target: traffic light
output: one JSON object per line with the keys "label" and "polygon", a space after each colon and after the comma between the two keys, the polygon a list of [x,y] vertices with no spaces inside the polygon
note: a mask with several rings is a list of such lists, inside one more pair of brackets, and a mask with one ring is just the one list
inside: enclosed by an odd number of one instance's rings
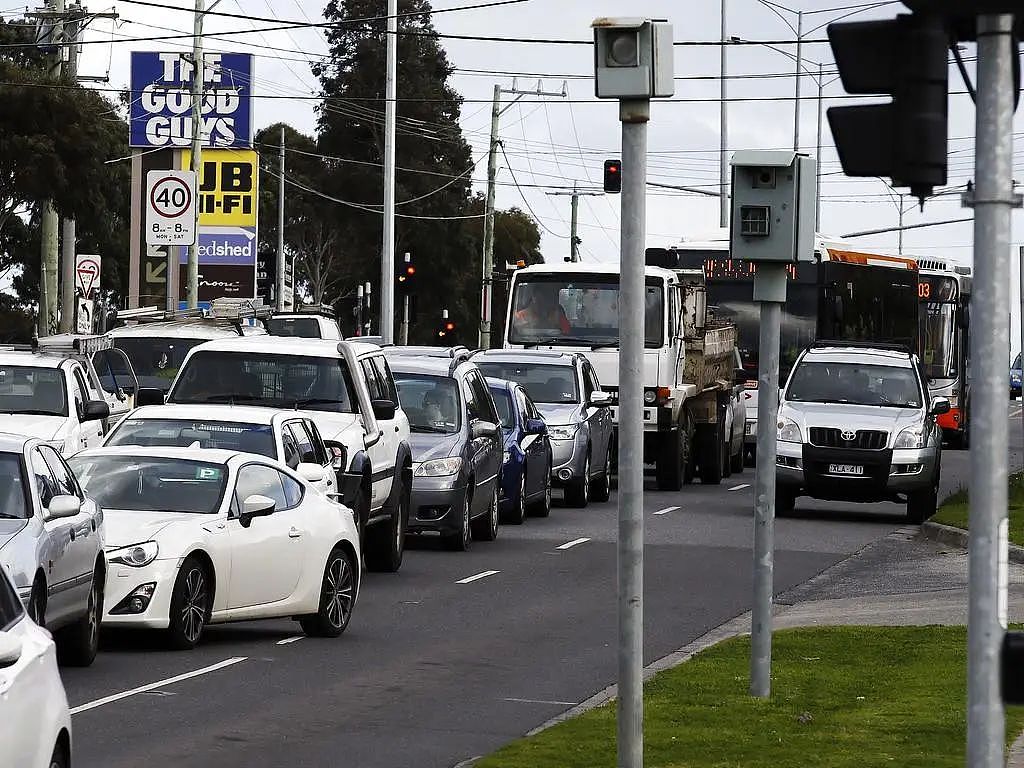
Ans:
{"label": "traffic light", "polygon": [[947,180],[948,96],[948,75],[947,56],[952,38],[942,19],[932,15],[902,14],[891,20],[830,24],[828,35],[844,89],[851,94],[890,94],[892,103],[835,107],[828,108],[828,117],[842,166],[847,176],[864,177],[889,176],[895,186],[908,187],[922,203],[935,187],[945,185]]}
{"label": "traffic light", "polygon": [[403,262],[398,271],[397,282],[408,291],[411,286],[416,273],[416,268],[411,260],[411,254],[405,253]]}
{"label": "traffic light", "polygon": [[621,164],[619,160],[606,160],[604,163],[604,181],[603,188],[606,193],[617,193],[621,192]]}

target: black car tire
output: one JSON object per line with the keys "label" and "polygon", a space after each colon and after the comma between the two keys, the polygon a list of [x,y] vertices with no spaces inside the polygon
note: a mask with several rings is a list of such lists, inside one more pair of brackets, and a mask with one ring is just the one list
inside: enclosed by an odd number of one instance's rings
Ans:
{"label": "black car tire", "polygon": [[[470,518],[470,509],[471,501],[468,488],[463,497],[462,505],[459,516],[460,520],[456,530],[444,536],[443,540],[447,549],[454,551],[465,551],[469,550],[472,542]],[[469,487],[472,487],[472,478],[469,482]]]}
{"label": "black car tire", "polygon": [[685,447],[686,431],[680,428],[670,432],[662,434],[660,438],[660,448],[656,461],[656,475],[657,487],[659,491],[680,491],[685,481],[685,465],[687,461],[687,452]]}
{"label": "black car tire", "polygon": [[59,739],[54,748],[49,763],[49,768],[69,768],[70,764],[67,749]]}
{"label": "black car tire", "polygon": [[499,523],[498,502],[498,491],[496,484],[486,513],[473,520],[471,525],[473,538],[482,541],[494,541],[497,537]]}
{"label": "black car tire", "polygon": [[590,493],[590,499],[595,502],[601,503],[609,501],[611,490],[611,477],[612,471],[611,452],[610,447],[606,453],[606,459],[604,468],[599,478],[591,484]]}
{"label": "black car tire", "polygon": [[936,513],[938,494],[938,479],[937,474],[930,487],[908,494],[907,511],[907,518],[909,523],[916,525],[922,524]]}
{"label": "black car tire", "polygon": [[45,628],[47,595],[47,589],[44,581],[41,576],[38,576],[33,584],[27,607],[27,612],[30,618],[38,625]]}
{"label": "black car tire", "polygon": [[781,517],[794,512],[797,495],[792,489],[784,488],[777,488],[775,502],[775,515]]}
{"label": "black car tire", "polygon": [[178,572],[170,602],[170,623],[167,631],[169,644],[174,650],[191,650],[199,643],[212,609],[212,594],[210,588],[210,575],[197,557],[189,556],[185,560]]}
{"label": "black car tire", "polygon": [[590,449],[588,445],[584,466],[582,471],[580,477],[571,481],[566,485],[564,493],[565,502],[569,506],[577,508],[585,508],[589,503],[589,498],[590,482],[589,478],[590,468]]}
{"label": "black car tire", "polygon": [[59,662],[63,665],[82,667],[91,666],[97,654],[99,645],[99,629],[102,618],[104,588],[102,571],[97,569],[94,574],[87,602],[86,612],[80,619],[56,633],[56,642]]}
{"label": "black car tire", "polygon": [[300,617],[299,622],[304,634],[313,637],[338,637],[344,632],[350,621],[355,602],[356,586],[356,566],[350,554],[339,548],[332,550],[327,560],[322,581],[318,612]]}
{"label": "black car tire", "polygon": [[507,524],[520,525],[525,522],[527,515],[526,490],[526,471],[525,466],[521,474],[519,485],[518,499],[512,507],[501,515],[501,522]]}
{"label": "black car tire", "polygon": [[549,517],[552,504],[552,491],[551,464],[550,459],[545,469],[545,484],[544,491],[540,499],[532,504],[529,510],[531,516],[543,518]]}
{"label": "black car tire", "polygon": [[364,554],[367,569],[376,572],[396,572],[400,570],[404,554],[405,534],[409,511],[411,487],[403,480],[406,472],[402,472],[403,486],[399,491],[399,500],[388,523],[379,523],[368,528],[365,535],[366,547]]}
{"label": "black car tire", "polygon": [[706,426],[703,433],[700,467],[701,483],[707,485],[715,485],[720,484],[723,477],[723,447],[722,422],[720,421],[715,424]]}

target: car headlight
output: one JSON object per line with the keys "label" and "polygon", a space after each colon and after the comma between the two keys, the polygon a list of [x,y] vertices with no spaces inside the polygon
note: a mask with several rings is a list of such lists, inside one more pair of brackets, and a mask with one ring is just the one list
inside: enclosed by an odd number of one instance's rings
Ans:
{"label": "car headlight", "polygon": [[913,426],[903,429],[898,435],[894,444],[894,449],[919,449],[924,447],[925,443],[925,438],[921,426]]}
{"label": "car headlight", "polygon": [[802,433],[798,424],[792,420],[788,419],[783,419],[778,423],[777,439],[782,442],[799,443],[803,443]]}
{"label": "car headlight", "polygon": [[451,475],[458,473],[462,467],[462,459],[459,457],[448,457],[450,458],[437,459],[423,462],[418,465],[413,476],[424,477],[435,477]]}
{"label": "car headlight", "polygon": [[143,567],[154,561],[159,553],[159,547],[156,541],[149,541],[116,549],[107,553],[107,558],[110,563],[121,564],[134,567]]}
{"label": "car headlight", "polygon": [[578,424],[571,424],[567,425],[548,425],[548,435],[551,440],[570,440],[574,439],[579,428]]}

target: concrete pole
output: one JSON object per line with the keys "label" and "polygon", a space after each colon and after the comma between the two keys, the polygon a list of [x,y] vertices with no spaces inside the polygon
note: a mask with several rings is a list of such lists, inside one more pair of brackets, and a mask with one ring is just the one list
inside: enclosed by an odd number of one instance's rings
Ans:
{"label": "concrete pole", "polygon": [[760,305],[760,325],[758,385],[759,396],[757,414],[758,424],[762,426],[757,435],[754,504],[754,582],[751,631],[750,695],[767,699],[771,691],[772,618],[774,562],[774,523],[775,515],[777,435],[774,426],[777,422],[779,402],[779,376],[781,333],[781,314],[786,295],[787,272],[784,264],[761,263],[755,275],[753,297]]}
{"label": "concrete pole", "polygon": [[644,306],[645,286],[644,271],[646,209],[647,124],[650,114],[650,102],[646,100],[622,100],[620,104],[620,119],[622,123],[622,169],[619,324],[620,331],[619,386],[618,589],[618,768],[641,768],[643,764],[643,569],[644,557],[643,480],[643,397],[644,313],[636,309]]}
{"label": "concrete pole", "polygon": [[[61,306],[59,328],[62,333],[75,331],[75,288],[76,278],[75,271],[76,249],[76,220],[72,217],[66,217],[62,220],[61,249],[60,302]],[[68,23],[66,38],[73,44],[68,47],[68,57],[66,74],[72,83],[77,82],[78,57],[77,39],[80,27],[80,18],[76,15],[75,19]]]}
{"label": "concrete pole", "polygon": [[279,163],[278,237],[277,252],[276,306],[278,311],[285,311],[286,266],[284,238],[285,208],[285,127],[282,123],[280,130]]}
{"label": "concrete pole", "polygon": [[366,310],[365,315],[364,335],[371,335],[372,323],[371,300],[372,286],[370,282],[366,281],[364,286],[365,306]]}
{"label": "concrete pole", "polygon": [[356,331],[354,335],[358,337],[363,335],[363,315],[364,293],[364,289],[362,284],[358,284],[356,292],[357,299],[356,312]]}
{"label": "concrete pole", "polygon": [[798,12],[797,35],[795,87],[794,114],[794,151],[799,151],[800,147],[800,108],[801,86],[802,52],[803,22],[803,12]]}
{"label": "concrete pole", "polygon": [[816,152],[816,212],[815,225],[816,231],[820,232],[821,228],[821,179],[823,135],[823,65],[819,63],[818,70],[817,129]]}
{"label": "concrete pole", "polygon": [[[41,231],[40,292],[38,326],[38,336],[47,336],[57,324],[58,296],[58,280],[59,218],[51,200],[47,200],[42,203],[40,227]],[[57,44],[55,57],[50,66],[49,75],[54,79],[61,77],[63,48],[60,44],[64,41],[63,15],[66,9],[65,0],[54,0],[49,6],[55,14],[53,21],[52,41]]]}
{"label": "concrete pole", "polygon": [[485,203],[484,230],[482,261],[482,277],[481,310],[478,345],[482,350],[490,347],[492,307],[492,283],[496,171],[500,109],[501,85],[494,85],[487,173],[487,185]]}
{"label": "concrete pole", "polygon": [[570,261],[575,263],[579,261],[578,244],[578,203],[579,197],[576,191],[574,183],[574,189],[571,198],[570,257]]}
{"label": "concrete pole", "polygon": [[974,231],[975,268],[972,304],[981,310],[973,316],[970,330],[973,434],[985,436],[973,442],[970,453],[971,488],[970,507],[968,658],[967,765],[971,768],[1000,768],[1004,765],[1005,713],[1000,691],[1000,655],[1006,626],[1005,583],[1001,583],[1001,563],[1007,559],[1007,524],[1008,422],[1006,418],[1006,367],[1009,351],[1009,284],[1005,277],[1010,273],[1011,212],[1015,204],[1012,181],[1014,92],[1012,32],[1014,16],[993,14],[978,16]]}
{"label": "concrete pole", "polygon": [[719,192],[720,214],[720,227],[727,227],[729,223],[729,169],[727,153],[728,142],[727,73],[727,0],[721,0],[720,21],[721,31],[720,60],[720,186]]}
{"label": "concrete pole", "polygon": [[[1020,246],[1019,251],[1019,281],[1020,289],[1019,298],[1020,310],[1019,319],[1021,331],[1021,353],[1022,361],[1024,361],[1024,246]],[[965,382],[961,383],[961,395],[960,404],[963,405],[966,399]],[[1022,424],[1024,428],[1024,410],[1022,410],[1021,418]],[[1022,403],[1024,403],[1024,395],[1022,395]]]}
{"label": "concrete pole", "polygon": [[395,203],[396,98],[397,56],[397,0],[387,0],[387,12],[385,108],[383,220],[383,234],[381,268],[380,333],[383,343],[389,344],[394,342]]}
{"label": "concrete pole", "polygon": [[[190,168],[196,175],[197,191],[202,185],[202,150],[203,142],[201,133],[202,121],[202,104],[205,74],[203,44],[203,19],[205,11],[205,0],[196,0],[194,16],[193,65],[191,92],[192,134]],[[188,249],[186,292],[186,304],[188,309],[195,309],[198,305],[199,259],[198,251],[200,239],[198,225],[195,241]]]}

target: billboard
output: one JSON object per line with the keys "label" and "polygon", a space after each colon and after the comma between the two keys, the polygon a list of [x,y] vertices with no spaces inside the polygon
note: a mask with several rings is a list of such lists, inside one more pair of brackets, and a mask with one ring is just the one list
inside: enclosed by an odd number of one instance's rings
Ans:
{"label": "billboard", "polygon": [[[130,147],[190,147],[192,134],[191,87],[193,64],[186,54],[143,51],[132,51],[131,59]],[[204,77],[201,136],[204,146],[233,147],[247,147],[251,145],[252,131],[252,103],[251,96],[253,65],[253,55],[240,53],[205,53],[204,58]]]}
{"label": "billboard", "polygon": [[[199,257],[199,302],[209,302],[220,297],[237,298],[253,298],[256,294],[256,228],[218,228],[200,228],[198,247]],[[180,285],[187,285],[187,266],[188,248],[181,247],[180,252]]]}

